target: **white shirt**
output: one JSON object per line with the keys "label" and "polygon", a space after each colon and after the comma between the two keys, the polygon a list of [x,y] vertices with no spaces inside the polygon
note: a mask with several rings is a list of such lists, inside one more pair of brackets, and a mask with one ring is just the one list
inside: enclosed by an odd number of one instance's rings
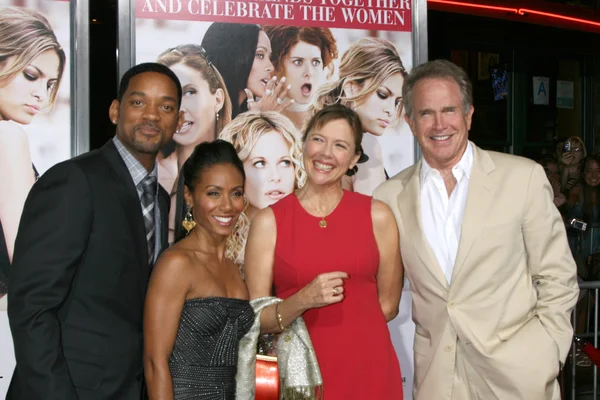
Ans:
{"label": "white shirt", "polygon": [[462,224],[464,216],[468,190],[468,185],[473,163],[473,145],[468,141],[468,145],[459,163],[452,168],[452,173],[456,180],[456,185],[449,198],[442,176],[438,170],[432,168],[423,158],[420,172],[421,186],[421,215],[424,233],[428,243],[432,249],[440,266],[449,284],[450,283],[460,240]]}

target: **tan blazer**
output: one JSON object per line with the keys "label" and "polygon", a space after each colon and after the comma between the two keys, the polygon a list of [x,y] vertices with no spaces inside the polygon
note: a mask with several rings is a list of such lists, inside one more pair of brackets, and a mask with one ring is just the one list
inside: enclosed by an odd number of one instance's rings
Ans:
{"label": "tan blazer", "polygon": [[402,255],[413,298],[413,317],[416,327],[414,346],[414,398],[418,400],[493,400],[513,400],[560,399],[556,378],[559,372],[559,364],[565,361],[572,339],[570,316],[578,295],[575,264],[568,246],[563,221],[552,200],[552,189],[541,166],[527,159],[505,154],[485,151],[474,146],[474,162],[469,183],[467,201],[458,252],[450,285],[423,233],[420,206],[420,161],[387,181],[376,190],[374,197],[387,203],[393,209],[399,229]]}

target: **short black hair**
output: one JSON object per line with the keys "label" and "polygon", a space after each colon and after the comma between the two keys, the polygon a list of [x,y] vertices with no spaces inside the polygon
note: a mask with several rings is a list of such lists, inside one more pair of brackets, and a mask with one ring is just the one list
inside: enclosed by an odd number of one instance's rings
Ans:
{"label": "short black hair", "polygon": [[185,237],[188,234],[182,228],[181,224],[189,208],[185,202],[183,194],[185,185],[193,193],[195,186],[204,170],[215,165],[222,164],[229,164],[235,167],[238,172],[240,172],[245,184],[245,173],[243,163],[240,159],[234,146],[229,142],[219,139],[210,142],[203,142],[196,146],[191,156],[186,160],[181,169],[179,177],[177,181],[177,193],[175,205],[175,237],[177,241]]}
{"label": "short black hair", "polygon": [[120,104],[132,78],[142,73],[151,72],[159,73],[164,75],[171,79],[177,88],[178,96],[178,108],[181,104],[182,96],[182,88],[179,80],[172,70],[165,66],[164,65],[152,62],[149,62],[136,65],[125,72],[121,79],[117,99]]}

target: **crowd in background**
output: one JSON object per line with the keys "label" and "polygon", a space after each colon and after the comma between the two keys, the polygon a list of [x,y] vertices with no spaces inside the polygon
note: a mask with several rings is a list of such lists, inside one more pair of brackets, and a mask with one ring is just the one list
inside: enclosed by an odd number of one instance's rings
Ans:
{"label": "crowd in background", "polygon": [[594,155],[588,154],[583,140],[579,137],[574,136],[557,143],[555,157],[548,157],[540,160],[552,187],[554,196],[554,203],[559,209],[565,221],[571,250],[577,263],[579,277],[584,280],[600,280],[600,204],[599,200],[600,186],[600,155]]}

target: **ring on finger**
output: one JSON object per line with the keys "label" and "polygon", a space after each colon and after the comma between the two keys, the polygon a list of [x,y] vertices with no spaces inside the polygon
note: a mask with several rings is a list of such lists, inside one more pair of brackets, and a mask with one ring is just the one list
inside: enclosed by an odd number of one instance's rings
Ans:
{"label": "ring on finger", "polygon": [[282,99],[278,97],[276,100],[279,105],[280,105],[284,102],[283,101]]}
{"label": "ring on finger", "polygon": [[255,100],[251,98],[248,98],[247,101],[247,103],[255,102]]}
{"label": "ring on finger", "polygon": [[333,293],[334,295],[338,295],[339,293],[339,289],[338,287],[334,287],[333,289]]}
{"label": "ring on finger", "polygon": [[274,92],[270,89],[266,89],[265,93],[267,97],[268,96],[269,96]]}

